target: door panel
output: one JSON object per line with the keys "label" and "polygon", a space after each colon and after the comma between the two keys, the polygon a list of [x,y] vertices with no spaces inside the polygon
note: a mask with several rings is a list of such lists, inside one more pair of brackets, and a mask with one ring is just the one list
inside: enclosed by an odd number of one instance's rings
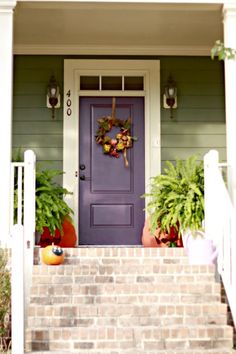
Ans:
{"label": "door panel", "polygon": [[[144,172],[145,168],[144,153],[144,107],[143,98],[124,97],[116,98],[116,118],[123,119],[132,118],[132,125],[131,136],[138,136],[138,141],[134,143],[132,148],[127,150],[127,157],[129,162],[129,166],[125,167],[124,159],[122,154],[117,158],[103,154],[102,146],[97,144],[95,140],[95,135],[98,128],[97,120],[104,116],[111,115],[112,105],[112,101],[111,97],[82,97],[80,100],[80,166],[84,164],[85,168],[80,171],[79,194],[79,234],[80,244],[85,245],[130,245],[141,244],[141,233],[144,221],[144,200],[140,198],[144,191]],[[113,138],[119,130],[114,127],[108,135]]]}

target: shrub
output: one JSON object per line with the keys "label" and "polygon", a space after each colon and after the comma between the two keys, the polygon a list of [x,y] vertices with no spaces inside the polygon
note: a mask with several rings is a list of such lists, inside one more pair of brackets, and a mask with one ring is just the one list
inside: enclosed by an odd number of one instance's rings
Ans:
{"label": "shrub", "polygon": [[7,267],[7,258],[6,251],[0,248],[0,351],[8,350],[10,339],[10,314],[11,294],[11,290],[10,273]]}

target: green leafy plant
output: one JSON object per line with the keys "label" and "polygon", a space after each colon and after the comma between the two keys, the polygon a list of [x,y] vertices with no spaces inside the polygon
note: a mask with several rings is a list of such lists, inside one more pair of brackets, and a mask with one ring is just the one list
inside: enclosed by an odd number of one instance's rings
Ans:
{"label": "green leafy plant", "polygon": [[[71,214],[73,214],[73,211],[63,199],[64,196],[70,194],[68,190],[60,186],[58,183],[54,182],[54,179],[62,175],[64,173],[59,170],[52,170],[49,169],[41,171],[37,169],[36,174],[36,231],[42,234],[46,226],[49,230],[51,235],[54,236],[56,229],[59,229],[61,234],[63,235],[63,229],[62,225],[65,217],[67,217],[71,222]],[[15,183],[14,200],[15,221],[16,223],[17,209],[17,190],[18,186],[17,175],[15,177],[14,185]],[[13,155],[13,162],[22,162],[22,153],[21,149],[17,149]]]}
{"label": "green leafy plant", "polygon": [[62,232],[62,224],[65,217],[69,217],[73,212],[72,210],[63,199],[63,196],[70,194],[67,189],[63,188],[58,184],[52,181],[54,178],[64,173],[58,170],[45,170],[43,171],[37,171],[36,174],[36,231],[43,232],[43,227],[48,227],[48,228],[52,236],[55,234],[55,230],[58,229]]}
{"label": "green leafy plant", "polygon": [[204,218],[204,178],[203,161],[197,161],[197,156],[191,156],[185,161],[181,160],[177,160],[175,165],[169,161],[166,162],[167,166],[164,170],[165,173],[152,178],[150,194],[144,195],[150,197],[147,208],[150,214],[150,229],[153,234],[158,226],[164,231],[170,231],[170,227],[174,227],[179,230],[183,231],[187,229],[196,230],[202,228],[202,222]]}
{"label": "green leafy plant", "polygon": [[7,267],[7,258],[5,250],[1,249],[0,250],[0,350],[5,350],[9,347],[10,337],[10,312],[11,292],[10,273]]}
{"label": "green leafy plant", "polygon": [[236,50],[232,48],[226,47],[225,48],[224,43],[219,40],[218,39],[215,43],[215,44],[211,50],[211,58],[214,59],[214,57],[218,57],[219,60],[232,59],[236,60]]}

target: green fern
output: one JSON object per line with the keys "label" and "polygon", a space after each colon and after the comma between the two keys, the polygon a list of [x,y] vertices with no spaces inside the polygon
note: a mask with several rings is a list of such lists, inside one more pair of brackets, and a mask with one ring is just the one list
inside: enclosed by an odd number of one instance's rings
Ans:
{"label": "green fern", "polygon": [[65,217],[67,217],[74,212],[72,210],[63,199],[63,196],[69,194],[68,190],[53,182],[54,178],[62,174],[64,172],[57,170],[46,170],[42,171],[37,171],[36,174],[36,231],[43,232],[43,227],[48,227],[52,236],[55,234],[55,230],[58,229],[62,232],[62,224]]}
{"label": "green fern", "polygon": [[181,230],[185,230],[189,228],[192,230],[201,229],[204,216],[204,173],[202,161],[197,161],[197,156],[190,156],[185,162],[182,160],[177,160],[175,165],[169,161],[166,162],[167,168],[164,169],[165,174],[160,175],[152,178],[150,193],[144,196],[149,196],[150,200],[147,206],[147,210],[150,214],[150,219],[151,230],[152,234],[159,225],[163,231],[169,231],[172,226],[178,228],[178,224]]}

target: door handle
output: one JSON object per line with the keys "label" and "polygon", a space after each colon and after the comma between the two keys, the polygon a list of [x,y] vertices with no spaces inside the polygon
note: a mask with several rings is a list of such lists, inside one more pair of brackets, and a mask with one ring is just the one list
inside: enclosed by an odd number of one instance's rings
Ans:
{"label": "door handle", "polygon": [[87,177],[83,174],[79,176],[79,179],[82,181],[91,181],[91,177]]}

